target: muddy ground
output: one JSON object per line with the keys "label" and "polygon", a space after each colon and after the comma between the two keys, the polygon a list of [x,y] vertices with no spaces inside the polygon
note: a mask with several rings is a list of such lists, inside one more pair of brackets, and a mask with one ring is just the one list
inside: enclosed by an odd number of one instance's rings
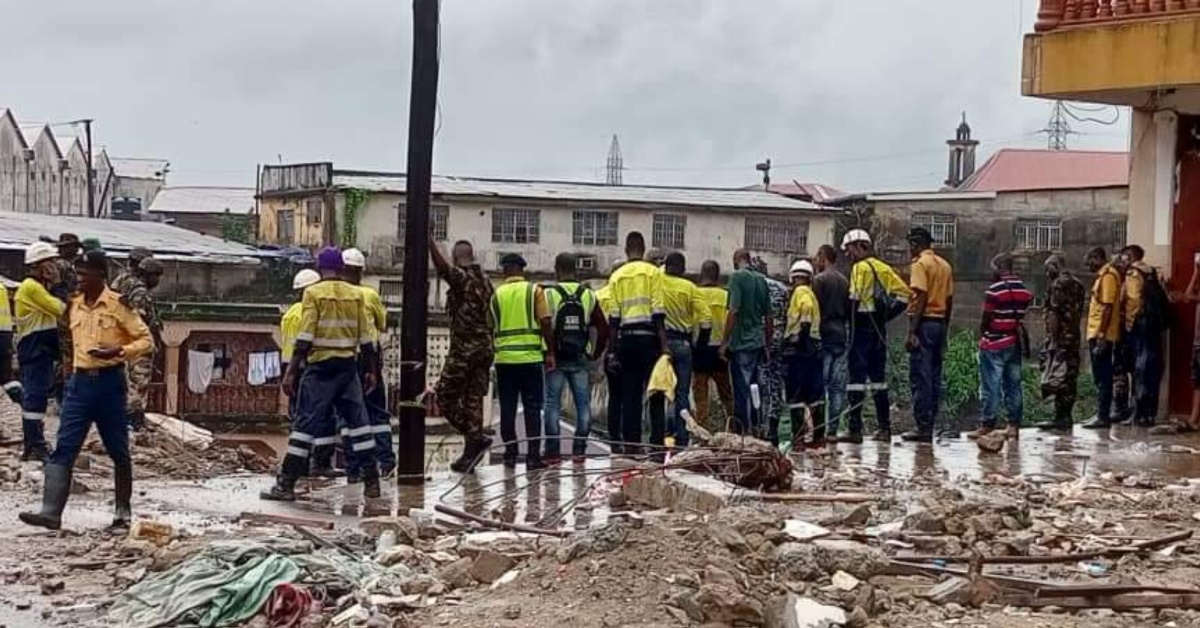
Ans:
{"label": "muddy ground", "polygon": [[[0,626],[116,626],[109,614],[131,587],[144,586],[224,540],[291,539],[309,553],[329,552],[382,571],[372,583],[345,583],[304,571],[296,582],[321,595],[305,626],[400,626],[529,627],[704,626],[788,626],[787,610],[803,599],[841,612],[848,626],[981,626],[1008,628],[1200,626],[1200,612],[1178,608],[1113,610],[1129,598],[1071,596],[1064,604],[1032,609],[1029,584],[1014,589],[997,576],[1055,585],[1122,585],[1184,591],[1200,585],[1200,526],[1200,471],[1197,441],[1126,428],[1099,435],[1043,436],[1026,429],[1018,447],[987,455],[967,441],[949,441],[926,448],[866,445],[797,456],[789,495],[838,495],[849,501],[766,503],[749,490],[720,489],[714,496],[725,507],[702,513],[681,502],[673,511],[638,502],[627,482],[635,476],[670,485],[680,473],[651,465],[611,471],[606,458],[583,467],[563,466],[530,477],[491,465],[463,484],[441,471],[418,493],[389,487],[385,499],[369,504],[343,483],[311,484],[302,502],[294,506],[259,503],[255,493],[270,482],[252,448],[219,446],[199,452],[164,433],[141,437],[134,507],[139,520],[169,524],[166,537],[115,537],[107,533],[111,494],[109,470],[97,448],[76,472],[79,485],[66,514],[66,532],[50,533],[24,528],[14,515],[40,498],[40,467],[16,461],[17,447],[0,447],[0,512],[8,512],[11,524],[0,527]],[[441,503],[487,518],[565,531],[563,536],[500,534],[433,509]],[[248,511],[305,517],[304,533],[283,524],[250,524],[241,515]],[[971,560],[1066,556],[1061,563],[972,565]],[[14,409],[3,402],[0,425],[15,428]],[[1141,550],[1134,545],[1166,537],[1173,540]],[[1071,555],[1095,550],[1108,554],[1075,560]],[[960,587],[946,569],[966,573]],[[1200,607],[1200,593],[1179,603]],[[1064,608],[1082,602],[1099,608]],[[269,626],[264,615],[249,624]]]}

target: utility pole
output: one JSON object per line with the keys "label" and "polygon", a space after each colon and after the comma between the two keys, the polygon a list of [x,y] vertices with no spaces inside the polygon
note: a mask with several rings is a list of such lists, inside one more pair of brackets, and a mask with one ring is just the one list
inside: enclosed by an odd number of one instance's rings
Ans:
{"label": "utility pole", "polygon": [[94,164],[92,132],[91,126],[93,121],[91,118],[82,120],[85,130],[86,154],[87,164],[86,173],[88,200],[87,209],[89,218],[96,218],[95,195],[95,171]]}
{"label": "utility pole", "polygon": [[425,436],[425,411],[416,401],[426,388],[428,284],[429,253],[428,249],[433,147],[436,118],[439,63],[439,0],[413,0],[413,50],[409,122],[406,203],[406,221],[402,311],[401,328],[401,405],[399,411],[398,484],[419,484],[424,482]]}

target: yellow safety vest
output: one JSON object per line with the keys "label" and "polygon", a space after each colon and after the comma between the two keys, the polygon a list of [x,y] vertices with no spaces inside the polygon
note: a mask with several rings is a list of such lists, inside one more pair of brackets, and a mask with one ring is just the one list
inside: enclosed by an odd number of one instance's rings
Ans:
{"label": "yellow safety vest", "polygon": [[379,342],[380,335],[386,328],[386,309],[383,305],[380,295],[373,287],[359,285],[359,289],[363,292],[364,299],[364,303],[367,309],[368,317],[372,322],[371,335],[374,342]]}
{"label": "yellow safety vest", "polygon": [[374,323],[369,317],[363,293],[358,287],[341,280],[324,280],[305,289],[302,298],[301,325],[295,341],[308,343],[311,347],[306,360],[311,364],[334,358],[355,358],[362,346],[370,347],[373,343],[372,333]]}
{"label": "yellow safety vest", "polygon": [[538,363],[543,361],[543,345],[539,324],[535,315],[535,298],[536,284],[525,280],[508,282],[497,287],[493,296],[491,305],[495,322],[495,354],[494,363],[499,364],[521,364]]}
{"label": "yellow safety vest", "polygon": [[298,302],[290,306],[282,316],[280,325],[281,337],[281,361],[285,363],[290,362],[294,352],[295,342],[300,330],[302,315],[302,304]]}
{"label": "yellow safety vest", "polygon": [[17,340],[38,332],[58,329],[58,319],[63,316],[67,306],[53,295],[39,282],[32,278],[27,278],[22,281],[15,294],[16,334]]}
{"label": "yellow safety vest", "polygon": [[0,287],[0,332],[11,332],[13,329],[13,319],[11,311],[11,307],[9,301],[8,292],[6,288]]}
{"label": "yellow safety vest", "polygon": [[653,316],[665,316],[664,288],[663,273],[660,269],[645,261],[638,260],[625,263],[610,276],[611,296],[615,304],[617,315],[613,318],[619,318],[621,329],[633,326],[650,327]]}

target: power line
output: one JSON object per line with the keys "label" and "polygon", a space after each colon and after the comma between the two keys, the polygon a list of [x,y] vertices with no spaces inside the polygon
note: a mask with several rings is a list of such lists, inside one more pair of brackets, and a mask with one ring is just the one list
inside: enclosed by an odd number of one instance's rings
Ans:
{"label": "power line", "polygon": [[1072,130],[1065,116],[1069,113],[1063,101],[1055,101],[1047,127],[1039,132],[1047,134],[1047,149],[1059,151],[1068,150],[1068,137],[1076,132]]}

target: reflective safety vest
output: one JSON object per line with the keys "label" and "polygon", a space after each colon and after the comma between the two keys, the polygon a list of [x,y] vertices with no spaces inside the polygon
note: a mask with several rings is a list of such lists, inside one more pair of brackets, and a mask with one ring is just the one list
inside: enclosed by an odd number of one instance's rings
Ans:
{"label": "reflective safety vest", "polygon": [[18,340],[39,332],[58,329],[58,321],[63,315],[67,306],[53,295],[39,282],[32,278],[27,278],[22,281],[15,294],[16,336]]}
{"label": "reflective safety vest", "polygon": [[297,347],[304,346],[311,348],[306,358],[310,364],[336,358],[355,358],[361,348],[370,349],[374,343],[372,335],[374,322],[369,318],[363,293],[358,287],[341,280],[324,280],[303,290],[301,324],[296,337]]}
{"label": "reflective safety vest", "polygon": [[651,328],[653,316],[665,316],[664,286],[663,273],[660,269],[645,261],[638,260],[625,263],[610,276],[611,296],[615,304],[616,315],[611,317],[620,319],[620,328],[637,327]]}
{"label": "reflective safety vest", "polygon": [[297,302],[290,306],[282,316],[280,325],[281,337],[281,360],[284,364],[290,362],[294,353],[295,346],[295,342],[300,330],[302,318],[302,311],[303,307],[301,303]]}
{"label": "reflective safety vest", "polygon": [[520,364],[539,363],[543,361],[543,345],[539,323],[535,314],[535,299],[537,286],[531,282],[523,280],[507,282],[496,288],[491,304],[495,325],[495,354],[494,363],[499,364]]}
{"label": "reflective safety vest", "polygon": [[0,332],[9,332],[13,331],[13,319],[10,306],[7,289],[0,287]]}

